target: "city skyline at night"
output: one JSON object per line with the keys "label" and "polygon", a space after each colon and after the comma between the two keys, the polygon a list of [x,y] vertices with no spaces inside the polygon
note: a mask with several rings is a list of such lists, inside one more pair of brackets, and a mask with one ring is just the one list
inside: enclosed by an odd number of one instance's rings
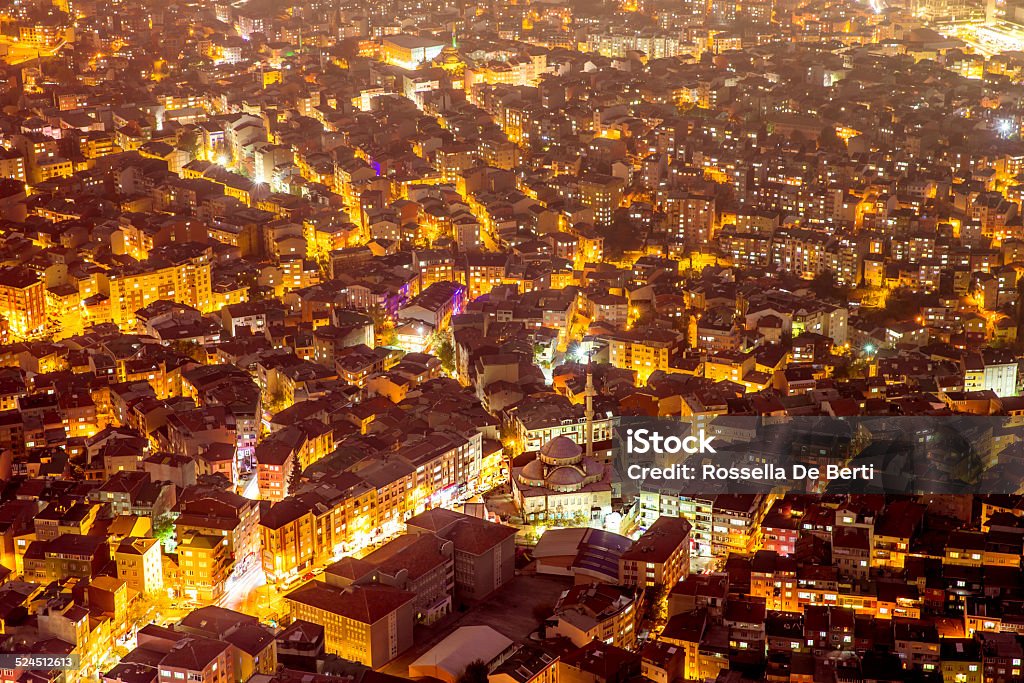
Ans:
{"label": "city skyline at night", "polygon": [[1022,0],[89,0],[0,1],[0,683],[875,683],[1010,683],[1024,681],[1024,12]]}

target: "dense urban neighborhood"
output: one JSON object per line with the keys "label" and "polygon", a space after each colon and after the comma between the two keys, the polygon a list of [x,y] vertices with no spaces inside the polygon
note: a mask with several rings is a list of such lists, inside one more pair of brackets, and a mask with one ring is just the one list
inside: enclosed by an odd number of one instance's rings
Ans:
{"label": "dense urban neighborhood", "polygon": [[[0,683],[853,683],[1012,683],[1024,680],[1024,2],[1003,0],[8,0],[0,2]],[[624,475],[620,425],[636,419],[690,426],[697,463],[715,438],[745,458],[742,480],[792,461],[866,474],[923,451],[911,468],[953,489],[767,486],[754,491]],[[848,427],[777,440],[771,427],[813,418]],[[935,449],[954,442],[972,457],[942,461]]]}

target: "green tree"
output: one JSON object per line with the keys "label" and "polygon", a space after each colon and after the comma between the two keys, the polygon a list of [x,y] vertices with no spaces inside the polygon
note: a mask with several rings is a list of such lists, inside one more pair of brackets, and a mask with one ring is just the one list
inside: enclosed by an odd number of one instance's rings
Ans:
{"label": "green tree", "polygon": [[173,521],[170,515],[164,514],[153,520],[153,537],[161,542],[167,548],[174,535],[175,531]]}
{"label": "green tree", "polygon": [[542,622],[548,619],[553,614],[550,606],[542,603],[535,605],[532,609],[532,614],[535,620],[539,622]]}
{"label": "green tree", "polygon": [[316,263],[322,277],[325,280],[330,279],[331,265],[331,261],[330,254],[321,250],[317,250],[312,256],[312,260]]}
{"label": "green tree", "polygon": [[287,485],[287,495],[291,495],[294,494],[301,483],[302,473],[302,468],[298,462],[294,462],[292,467]]}
{"label": "green tree", "polygon": [[377,346],[394,346],[397,340],[397,336],[395,331],[394,322],[385,310],[377,305],[366,312],[373,319],[375,337]]}
{"label": "green tree", "polygon": [[179,136],[177,144],[178,148],[186,152],[193,158],[197,157],[199,152],[200,147],[198,134],[194,131],[185,131]]}
{"label": "green tree", "polygon": [[886,301],[884,309],[887,316],[896,321],[907,320],[914,318],[920,310],[921,302],[918,297],[910,295],[895,296],[897,297],[890,296]]}
{"label": "green tree", "polygon": [[465,671],[457,678],[457,683],[487,683],[489,671],[486,663],[479,659],[471,662],[467,665]]}
{"label": "green tree", "polygon": [[184,339],[180,339],[170,342],[169,347],[181,355],[186,356],[198,362],[204,362],[205,358],[200,358],[200,352],[202,348],[200,344],[192,340]]}
{"label": "green tree", "polygon": [[846,145],[837,134],[834,126],[829,125],[824,127],[820,134],[817,142],[819,150],[829,151],[841,153],[846,151]]}
{"label": "green tree", "polygon": [[543,358],[547,349],[543,344],[535,343],[533,349],[533,361],[535,365],[540,366],[550,367],[550,361]]}
{"label": "green tree", "polygon": [[266,407],[267,411],[274,415],[281,411],[284,407],[286,398],[284,389],[280,386],[268,397]]}
{"label": "green tree", "polygon": [[140,594],[133,600],[129,603],[127,620],[129,624],[133,624],[141,628],[150,621],[150,613],[156,609],[156,601],[166,596],[166,592],[162,595]]}
{"label": "green tree", "polygon": [[431,351],[441,362],[442,368],[445,372],[450,374],[454,371],[455,365],[453,336],[449,330],[435,330],[429,337],[427,341],[427,346]]}
{"label": "green tree", "polygon": [[869,373],[869,364],[864,358],[853,358],[835,368],[835,379],[860,379],[867,378]]}
{"label": "green tree", "polygon": [[599,229],[600,234],[604,237],[604,252],[608,259],[614,260],[623,256],[625,252],[640,249],[643,244],[642,232],[639,226],[633,223],[625,212],[616,212],[610,225]]}
{"label": "green tree", "polygon": [[574,514],[568,521],[568,526],[575,527],[588,527],[591,521],[587,514],[581,511]]}
{"label": "green tree", "polygon": [[810,289],[819,297],[824,298],[840,298],[845,293],[837,286],[834,271],[827,269],[815,276],[811,283]]}
{"label": "green tree", "polygon": [[665,585],[656,585],[645,589],[644,604],[644,619],[657,624],[662,624],[667,618],[667,591]]}

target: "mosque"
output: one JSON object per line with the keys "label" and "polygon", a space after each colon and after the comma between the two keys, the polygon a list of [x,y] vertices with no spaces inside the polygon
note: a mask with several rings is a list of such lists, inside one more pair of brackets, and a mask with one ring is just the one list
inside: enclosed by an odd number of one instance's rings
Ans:
{"label": "mosque", "polygon": [[601,462],[593,456],[593,398],[596,393],[588,367],[586,391],[586,412],[585,449],[567,436],[557,436],[543,445],[535,458],[524,465],[512,469],[512,495],[525,523],[546,522],[581,522],[602,524],[612,511],[612,466]]}

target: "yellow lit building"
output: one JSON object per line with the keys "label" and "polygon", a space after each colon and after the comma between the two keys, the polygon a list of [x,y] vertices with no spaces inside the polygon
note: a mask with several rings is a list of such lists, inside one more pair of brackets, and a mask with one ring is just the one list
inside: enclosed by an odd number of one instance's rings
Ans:
{"label": "yellow lit building", "polygon": [[178,549],[181,589],[182,594],[191,599],[206,602],[214,602],[223,595],[226,581],[231,570],[231,557],[226,538],[190,532],[186,533],[180,541]]}
{"label": "yellow lit building", "polygon": [[215,286],[212,293],[213,299],[212,310],[217,311],[227,306],[245,302],[248,301],[248,286],[237,284],[231,286]]}
{"label": "yellow lit building", "polygon": [[45,292],[46,300],[48,327],[47,331],[54,341],[81,334],[84,330],[81,302],[78,288],[73,285],[65,284],[47,288]]}
{"label": "yellow lit building", "polygon": [[134,267],[128,267],[106,273],[105,277],[108,288],[112,321],[123,329],[134,329],[136,323],[135,312],[156,300],[163,299],[191,306],[205,313],[214,310],[214,300],[211,283],[211,268],[209,248],[199,245],[177,245],[174,250],[165,250]]}
{"label": "yellow lit building", "polygon": [[35,272],[19,266],[0,267],[0,313],[7,321],[11,334],[17,339],[26,339],[40,334],[44,331],[46,323],[46,297],[43,283]]}
{"label": "yellow lit building", "polygon": [[286,596],[293,619],[301,619],[323,626],[325,631],[325,648],[328,653],[337,654],[343,658],[374,668],[383,666],[413,645],[413,604],[417,594],[385,585],[357,585],[341,588],[316,581],[312,581]]}
{"label": "yellow lit building", "polygon": [[580,202],[585,206],[592,209],[594,214],[594,220],[597,225],[607,225],[611,223],[615,209],[618,208],[624,192],[625,182],[620,178],[611,176],[595,174],[590,174],[581,178],[579,185],[579,194]]}
{"label": "yellow lit building", "polygon": [[120,149],[115,143],[114,136],[108,133],[103,132],[91,131],[81,143],[81,153],[88,159],[95,159],[118,152]]}
{"label": "yellow lit building", "polygon": [[504,84],[516,86],[536,86],[542,75],[548,72],[547,54],[540,53],[536,55],[516,57],[504,61],[484,62],[475,62],[466,66],[464,84],[466,91],[472,91],[474,86]]}
{"label": "yellow lit building", "polygon": [[129,537],[121,541],[114,553],[118,577],[126,582],[130,588],[147,595],[157,595],[164,590],[162,555],[159,541],[153,538]]}
{"label": "yellow lit building", "polygon": [[629,332],[608,335],[601,338],[608,343],[609,361],[614,367],[635,371],[638,376],[638,381],[644,381],[655,370],[668,371],[669,362],[680,341],[675,333],[665,330],[648,330],[641,334]]}
{"label": "yellow lit building", "polygon": [[24,158],[20,153],[0,147],[0,177],[13,179],[23,182],[27,180]]}
{"label": "yellow lit building", "polygon": [[314,565],[332,559],[338,552],[351,549],[359,538],[369,539],[376,526],[373,516],[376,506],[377,490],[367,485],[360,477],[347,473],[341,473],[331,480],[332,489],[341,492],[329,498],[316,491],[290,496],[261,514],[259,525],[262,543],[262,563],[269,582],[282,581]]}
{"label": "yellow lit building", "polygon": [[387,63],[407,69],[415,69],[422,63],[431,61],[440,55],[444,47],[444,43],[433,38],[406,34],[397,34],[383,37],[381,47],[381,57]]}
{"label": "yellow lit building", "polygon": [[65,32],[64,28],[54,23],[37,23],[24,25],[18,27],[18,40],[20,43],[43,47],[49,47],[55,45],[65,38]]}

